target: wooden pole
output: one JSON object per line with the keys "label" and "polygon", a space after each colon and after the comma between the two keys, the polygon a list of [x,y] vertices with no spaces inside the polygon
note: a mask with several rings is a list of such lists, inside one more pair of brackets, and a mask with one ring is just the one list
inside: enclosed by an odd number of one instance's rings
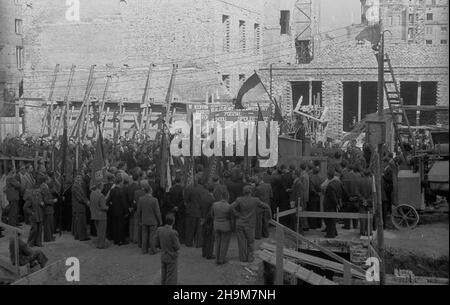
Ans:
{"label": "wooden pole", "polygon": [[283,285],[283,277],[284,273],[283,262],[284,255],[283,251],[284,245],[284,232],[283,228],[279,225],[277,225],[276,228],[276,273],[275,284],[278,285]]}
{"label": "wooden pole", "polygon": [[376,217],[377,223],[377,248],[380,259],[380,285],[385,285],[385,273],[384,250],[384,241],[383,218],[382,202],[381,193],[381,163],[380,161],[381,157],[381,153],[382,143],[378,147],[377,163],[375,169],[376,185],[374,185],[376,192],[376,199],[377,219]]}
{"label": "wooden pole", "polygon": [[351,268],[349,264],[345,262],[344,262],[343,266],[344,270],[344,276],[343,281],[344,279],[344,285],[351,285],[352,274],[351,273]]}
{"label": "wooden pole", "polygon": [[104,91],[103,94],[101,103],[99,111],[99,118],[103,111],[105,106],[107,93],[108,93],[109,88],[112,77],[111,75],[108,75],[107,78]]}
{"label": "wooden pole", "polygon": [[16,231],[14,231],[14,243],[15,259],[15,263],[17,271],[17,275],[20,276],[20,272],[19,255],[19,239],[18,232]]}
{"label": "wooden pole", "polygon": [[[53,109],[53,96],[56,82],[57,78],[57,73],[58,75],[60,65],[58,63],[55,67],[54,74],[51,85],[48,100],[49,103],[50,101],[50,105],[48,108],[49,111],[48,112],[49,116],[47,121],[50,126],[48,132],[50,136],[52,134],[51,125],[51,121]],[[43,130],[42,133],[43,135]]]}

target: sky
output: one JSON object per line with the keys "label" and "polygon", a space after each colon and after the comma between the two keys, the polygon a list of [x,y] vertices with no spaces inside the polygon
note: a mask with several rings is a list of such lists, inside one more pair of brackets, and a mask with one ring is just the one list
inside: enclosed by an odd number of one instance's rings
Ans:
{"label": "sky", "polygon": [[361,20],[361,7],[360,0],[317,0],[320,1],[321,11],[321,32],[328,30],[342,27],[350,25],[353,23],[355,24],[359,24]]}

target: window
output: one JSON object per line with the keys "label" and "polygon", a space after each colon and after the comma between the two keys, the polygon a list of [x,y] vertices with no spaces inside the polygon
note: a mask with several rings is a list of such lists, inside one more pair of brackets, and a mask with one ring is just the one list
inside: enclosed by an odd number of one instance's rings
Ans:
{"label": "window", "polygon": [[290,11],[288,10],[281,10],[280,13],[280,23],[281,29],[280,34],[290,34]]}
{"label": "window", "polygon": [[408,40],[413,40],[414,38],[414,29],[412,28],[408,28]]}
{"label": "window", "polygon": [[442,28],[441,26],[441,33],[447,33],[447,27],[443,26]]}
{"label": "window", "polygon": [[222,82],[228,90],[231,90],[231,88],[230,75],[226,74],[223,74],[222,77]]}
{"label": "window", "polygon": [[226,15],[222,15],[222,19],[223,37],[223,51],[226,52],[230,52],[230,17]]}
{"label": "window", "polygon": [[22,34],[22,20],[20,19],[15,19],[15,33],[19,35]]}
{"label": "window", "polygon": [[409,14],[408,18],[409,22],[410,23],[414,23],[414,14]]}
{"label": "window", "polygon": [[427,21],[432,21],[433,19],[433,14],[431,13],[427,13],[426,18],[427,16]]}
{"label": "window", "polygon": [[426,44],[431,45],[432,44],[432,40],[426,40]]}
{"label": "window", "polygon": [[441,40],[441,44],[446,45],[447,44],[447,40]]}
{"label": "window", "polygon": [[254,44],[255,54],[259,54],[260,53],[261,41],[261,34],[260,25],[256,23],[254,25]]}
{"label": "window", "polygon": [[23,57],[24,59],[23,47],[16,47],[16,53],[17,69],[23,69]]}
{"label": "window", "polygon": [[432,35],[433,33],[433,28],[431,27],[426,27],[426,34],[428,35]]}
{"label": "window", "polygon": [[443,12],[442,14],[441,12],[441,20],[447,22],[448,22],[448,13]]}
{"label": "window", "polygon": [[242,20],[239,20],[239,42],[240,50],[244,52],[246,51],[246,22]]}

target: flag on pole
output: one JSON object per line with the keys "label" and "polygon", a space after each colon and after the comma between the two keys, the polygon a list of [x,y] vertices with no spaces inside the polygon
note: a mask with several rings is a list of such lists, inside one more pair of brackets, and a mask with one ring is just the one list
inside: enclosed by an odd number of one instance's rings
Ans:
{"label": "flag on pole", "polygon": [[104,156],[103,139],[101,130],[99,126],[97,126],[98,130],[98,136],[96,146],[96,150],[94,159],[92,165],[91,186],[92,187],[99,183],[104,182],[104,173],[105,163]]}
{"label": "flag on pole", "polygon": [[244,96],[244,95],[259,84],[262,84],[261,80],[257,73],[256,72],[250,76],[243,84],[239,90],[235,101],[235,108],[239,109],[243,109],[242,100]]}
{"label": "flag on pole", "polygon": [[169,147],[170,135],[167,124],[169,123],[170,119],[170,111],[173,97],[173,93],[175,82],[176,73],[178,65],[174,64],[171,77],[169,84],[168,90],[166,96],[166,109],[165,114],[163,114],[165,118],[162,124],[161,146],[160,155],[161,162],[160,167],[160,186],[167,191],[171,187],[170,164],[170,152]]}
{"label": "flag on pole", "polygon": [[358,41],[364,41],[366,40],[372,43],[373,48],[377,46],[378,46],[379,43],[381,38],[381,31],[380,26],[378,23],[373,25],[368,26],[361,31],[356,37],[355,39]]}

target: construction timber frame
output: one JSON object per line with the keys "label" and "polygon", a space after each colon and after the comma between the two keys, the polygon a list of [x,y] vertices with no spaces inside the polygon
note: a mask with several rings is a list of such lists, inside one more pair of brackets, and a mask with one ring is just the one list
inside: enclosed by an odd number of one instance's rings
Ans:
{"label": "construction timber frame", "polygon": [[58,138],[62,133],[64,117],[67,116],[68,132],[68,136],[79,143],[89,138],[95,138],[97,134],[96,122],[100,122],[100,128],[104,134],[112,132],[112,136],[116,140],[124,136],[128,132],[132,135],[131,138],[140,140],[144,138],[149,134],[151,130],[157,130],[157,126],[152,125],[161,115],[162,111],[155,111],[152,107],[154,100],[148,97],[150,88],[151,72],[155,65],[150,63],[141,103],[129,103],[126,98],[114,102],[107,98],[111,83],[112,75],[106,75],[105,85],[101,99],[91,96],[91,92],[94,85],[97,80],[95,76],[95,65],[91,66],[88,80],[82,101],[69,101],[69,95],[74,77],[76,67],[72,65],[69,78],[66,89],[64,100],[60,101],[54,101],[53,96],[54,90],[60,68],[60,64],[56,64],[50,88],[49,97],[44,101],[45,105],[45,113],[42,120],[42,127],[40,133],[40,137]]}

